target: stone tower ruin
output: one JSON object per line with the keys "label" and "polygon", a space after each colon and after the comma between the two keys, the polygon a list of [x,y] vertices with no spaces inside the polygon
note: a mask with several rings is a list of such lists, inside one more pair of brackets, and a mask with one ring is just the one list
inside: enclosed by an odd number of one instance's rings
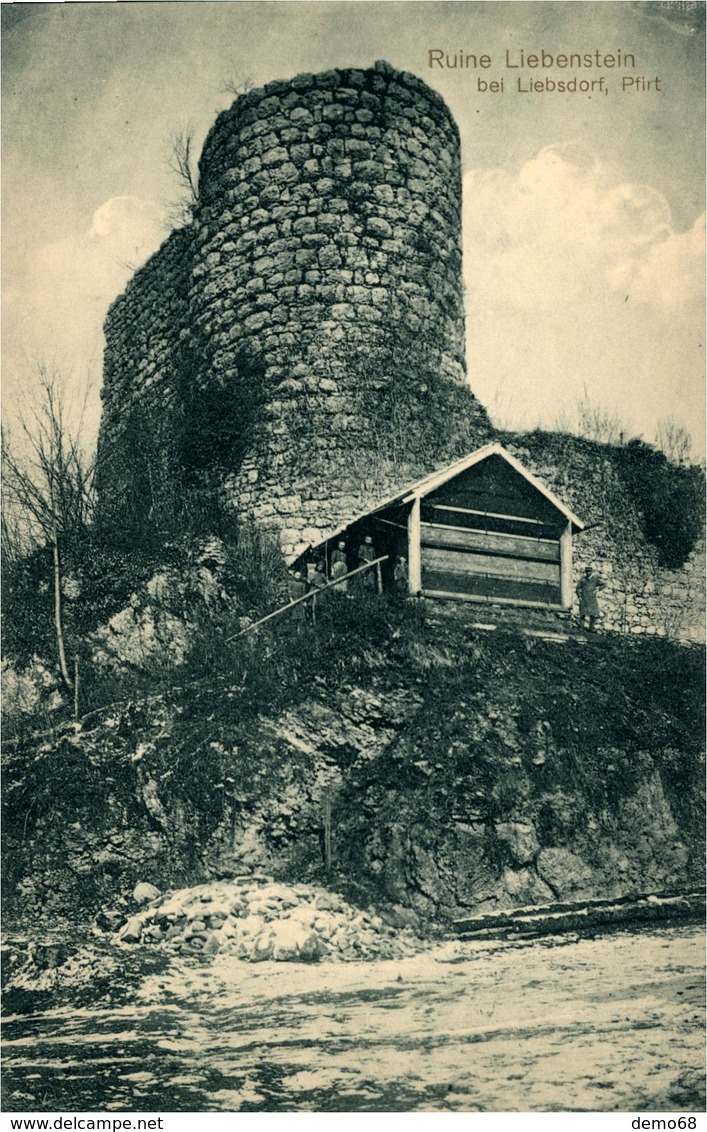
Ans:
{"label": "stone tower ruin", "polygon": [[442,99],[419,79],[378,62],[371,70],[338,70],[276,82],[243,95],[217,119],[205,143],[199,167],[199,194],[190,224],[172,234],[111,307],[105,326],[104,410],[99,445],[102,505],[120,517],[121,508],[155,505],[159,484],[178,484],[184,471],[215,477],[238,515],[275,530],[289,559],[389,493],[488,439],[488,419],[466,384],[460,214],[461,182],[458,129]]}

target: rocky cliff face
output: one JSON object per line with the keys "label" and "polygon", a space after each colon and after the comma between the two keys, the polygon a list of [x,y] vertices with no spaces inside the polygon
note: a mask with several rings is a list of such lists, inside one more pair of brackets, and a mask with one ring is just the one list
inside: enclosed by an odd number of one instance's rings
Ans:
{"label": "rocky cliff face", "polygon": [[20,741],[5,760],[5,898],[14,913],[35,916],[94,912],[145,879],[163,888],[255,869],[298,881],[325,881],[324,834],[332,846],[331,886],[395,908],[402,922],[567,898],[680,888],[703,880],[701,735],[702,665],[700,651],[659,641],[601,640],[560,645],[503,633],[472,632],[466,621],[373,602],[369,615],[345,600],[320,618],[315,630],[303,625],[261,636],[231,661],[239,673],[171,689],[140,704],[122,704],[42,742]]}

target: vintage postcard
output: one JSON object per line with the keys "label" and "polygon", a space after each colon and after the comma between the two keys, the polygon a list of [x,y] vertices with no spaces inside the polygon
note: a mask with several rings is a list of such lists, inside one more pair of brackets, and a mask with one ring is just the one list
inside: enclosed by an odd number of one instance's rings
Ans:
{"label": "vintage postcard", "polygon": [[704,641],[705,5],[700,0],[227,2],[3,3],[3,695],[4,1109],[9,1127],[185,1129],[192,1113],[212,1124],[228,1114],[469,1113],[489,1127],[552,1112],[639,1128],[696,1128],[704,1107]]}

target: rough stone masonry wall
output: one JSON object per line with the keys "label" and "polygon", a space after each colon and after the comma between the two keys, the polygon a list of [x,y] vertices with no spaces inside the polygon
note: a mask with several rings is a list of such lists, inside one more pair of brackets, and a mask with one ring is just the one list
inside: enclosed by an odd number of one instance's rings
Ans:
{"label": "rough stone masonry wall", "polygon": [[161,272],[166,290],[175,287],[168,241],[113,308],[107,322],[105,437],[119,432],[124,407],[154,381],[170,389],[170,351],[181,332],[188,332],[190,356],[197,361],[192,379],[206,392],[215,384],[236,389],[243,380],[244,352],[260,367],[262,386],[257,415],[249,420],[250,446],[228,478],[229,497],[238,512],[278,531],[283,549],[289,558],[389,492],[487,440],[489,429],[486,415],[465,384],[463,289],[461,267],[461,184],[458,129],[441,98],[418,79],[378,63],[372,70],[340,70],[275,83],[241,97],[215,121],[200,161],[200,194],[190,232],[188,301],[167,331],[163,349],[154,346],[163,329],[152,292]]}
{"label": "rough stone masonry wall", "polygon": [[[646,539],[642,529],[641,518],[621,481],[606,446],[566,434],[527,434],[502,435],[504,445],[548,486],[586,523],[588,528],[573,539],[574,582],[578,581],[585,566],[591,566],[605,585],[599,596],[602,628],[617,632],[665,637],[698,643],[705,640],[705,540],[698,542],[682,568],[670,569],[660,566],[656,550]],[[577,598],[574,594],[574,608],[577,613]]]}
{"label": "rough stone masonry wall", "polygon": [[150,461],[153,488],[155,474],[169,475],[170,469],[166,467],[172,439],[171,416],[175,409],[176,379],[180,366],[180,341],[188,325],[188,289],[191,231],[184,229],[172,234],[161,248],[135,276],[111,307],[105,325],[104,383],[101,392],[103,410],[99,438],[98,485],[103,511],[123,513],[134,504],[134,495],[146,488],[138,473]]}
{"label": "rough stone masonry wall", "polygon": [[[191,226],[171,236],[112,306],[106,324],[104,411],[101,432],[101,504],[116,512],[163,484],[179,483],[173,427],[180,410],[180,381],[208,393],[216,385],[237,391],[254,377],[241,366],[245,348],[258,362],[257,414],[242,424],[249,438],[225,476],[230,500],[240,514],[276,531],[288,560],[388,494],[492,439],[487,416],[464,383],[464,327],[461,273],[459,140],[456,127],[442,100],[418,79],[379,63],[371,70],[334,71],[271,84],[240,98],[218,118],[204,148],[200,171],[200,197]],[[603,447],[566,436],[500,438],[587,523],[601,522],[575,541],[575,576],[590,561],[603,577],[603,625],[618,631],[704,639],[703,549],[697,548],[683,570],[663,570],[641,530],[641,521]],[[146,477],[144,451],[151,453]]]}

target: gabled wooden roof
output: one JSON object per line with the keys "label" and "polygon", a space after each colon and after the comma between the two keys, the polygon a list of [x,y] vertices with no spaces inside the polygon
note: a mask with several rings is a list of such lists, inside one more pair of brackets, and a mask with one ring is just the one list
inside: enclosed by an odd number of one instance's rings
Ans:
{"label": "gabled wooden roof", "polygon": [[578,532],[583,530],[585,525],[556,495],[498,442],[494,442],[479,449],[451,465],[427,476],[403,492],[396,500],[404,505],[416,499],[421,499],[468,469],[494,455],[499,456],[529,483],[572,523]]}
{"label": "gabled wooden roof", "polygon": [[579,532],[585,529],[585,525],[551,490],[529,471],[497,441],[476,450],[452,464],[429,474],[420,480],[408,486],[350,519],[324,537],[318,545],[330,541],[358,522],[396,505],[405,505],[419,498],[423,498],[437,488],[477,464],[494,455],[498,455],[503,459],[571,522],[575,531]]}

